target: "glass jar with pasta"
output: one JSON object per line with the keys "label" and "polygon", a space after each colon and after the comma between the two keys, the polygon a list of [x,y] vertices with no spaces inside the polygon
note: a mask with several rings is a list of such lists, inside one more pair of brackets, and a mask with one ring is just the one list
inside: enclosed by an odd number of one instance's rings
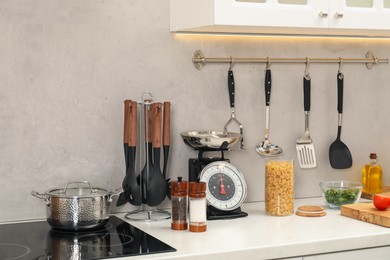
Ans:
{"label": "glass jar with pasta", "polygon": [[292,215],[294,212],[294,167],[292,159],[272,158],[267,158],[265,165],[265,199],[266,213],[270,215],[277,216],[283,216]]}

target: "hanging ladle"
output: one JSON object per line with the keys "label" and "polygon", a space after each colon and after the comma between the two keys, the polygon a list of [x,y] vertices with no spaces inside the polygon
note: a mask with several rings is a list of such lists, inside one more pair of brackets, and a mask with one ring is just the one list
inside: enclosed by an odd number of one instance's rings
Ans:
{"label": "hanging ladle", "polygon": [[269,138],[269,127],[270,107],[271,85],[271,77],[270,60],[268,57],[268,59],[265,71],[265,99],[266,103],[265,110],[266,117],[265,124],[265,135],[264,139],[260,145],[256,146],[256,152],[265,157],[275,156],[282,153],[282,148],[281,148],[277,145],[270,143]]}

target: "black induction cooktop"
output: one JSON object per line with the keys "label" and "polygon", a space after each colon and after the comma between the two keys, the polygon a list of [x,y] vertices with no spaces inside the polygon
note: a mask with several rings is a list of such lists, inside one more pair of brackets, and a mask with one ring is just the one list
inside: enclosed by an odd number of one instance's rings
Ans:
{"label": "black induction cooktop", "polygon": [[103,227],[99,229],[80,232],[59,231],[52,229],[46,221],[29,222],[6,224],[0,225],[0,260],[9,260],[13,259],[22,260],[41,260],[45,259],[60,260],[80,260],[125,257],[139,255],[172,252],[177,251],[170,246],[115,216],[111,216],[108,223]]}

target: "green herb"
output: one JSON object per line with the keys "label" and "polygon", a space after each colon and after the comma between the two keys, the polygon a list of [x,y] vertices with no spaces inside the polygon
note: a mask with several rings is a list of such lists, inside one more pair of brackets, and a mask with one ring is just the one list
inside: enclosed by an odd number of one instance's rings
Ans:
{"label": "green herb", "polygon": [[325,191],[325,198],[328,203],[333,204],[339,206],[346,204],[350,204],[354,203],[357,198],[359,193],[359,189],[346,189],[342,190],[332,189],[332,188]]}

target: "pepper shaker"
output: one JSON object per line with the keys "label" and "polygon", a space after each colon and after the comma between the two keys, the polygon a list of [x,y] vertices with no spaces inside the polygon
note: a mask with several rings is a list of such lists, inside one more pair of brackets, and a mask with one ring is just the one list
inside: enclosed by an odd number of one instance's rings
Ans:
{"label": "pepper shaker", "polygon": [[190,231],[193,232],[204,232],[207,230],[207,226],[206,219],[207,221],[206,210],[206,205],[207,207],[206,200],[206,182],[190,182],[189,201],[189,209]]}
{"label": "pepper shaker", "polygon": [[186,230],[188,227],[187,219],[188,203],[188,181],[182,181],[182,177],[178,177],[178,181],[171,182],[171,190],[172,212],[172,218],[171,229],[176,230]]}

